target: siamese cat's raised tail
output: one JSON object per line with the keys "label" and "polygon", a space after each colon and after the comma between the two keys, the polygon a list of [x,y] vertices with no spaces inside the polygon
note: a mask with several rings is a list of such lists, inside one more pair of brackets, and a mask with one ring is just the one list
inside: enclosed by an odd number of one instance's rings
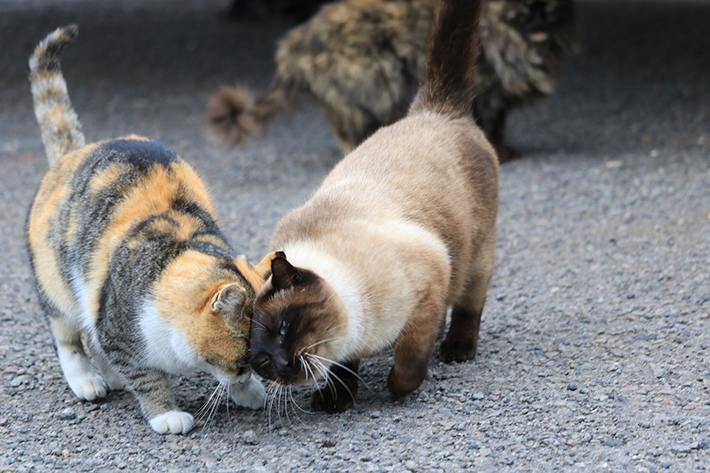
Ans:
{"label": "siamese cat's raised tail", "polygon": [[425,112],[432,112],[457,118],[471,115],[476,81],[474,65],[479,53],[479,26],[482,0],[450,0],[442,2],[436,16],[433,31],[429,41],[429,48],[425,72],[418,92],[409,110],[409,115]]}
{"label": "siamese cat's raised tail", "polygon": [[357,391],[360,360],[394,346],[394,363],[387,380],[388,389],[396,395],[406,395],[419,387],[426,377],[429,361],[448,307],[452,307],[451,326],[441,346],[441,357],[445,362],[470,360],[475,357],[480,323],[495,260],[496,217],[498,206],[498,162],[495,151],[471,116],[481,0],[444,0],[434,26],[426,72],[418,94],[406,118],[379,130],[343,159],[308,201],[282,218],[271,241],[272,249],[285,251],[271,260],[272,275],[255,299],[251,344],[251,365],[262,376],[287,386],[325,379],[330,383],[311,396],[311,408],[339,413],[352,405]]}

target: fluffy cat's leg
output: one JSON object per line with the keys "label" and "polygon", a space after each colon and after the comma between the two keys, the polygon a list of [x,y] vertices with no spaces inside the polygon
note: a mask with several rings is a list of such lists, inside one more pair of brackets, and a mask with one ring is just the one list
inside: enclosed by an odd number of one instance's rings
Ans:
{"label": "fluffy cat's leg", "polygon": [[77,328],[73,326],[62,316],[49,316],[49,324],[53,336],[58,359],[66,380],[74,393],[81,399],[90,401],[107,396],[107,388],[102,378],[95,370],[83,347],[81,333]]}
{"label": "fluffy cat's leg", "polygon": [[354,405],[354,400],[358,392],[358,372],[360,364],[359,360],[347,362],[342,364],[342,366],[333,365],[327,374],[329,379],[325,387],[314,392],[311,397],[310,402],[311,409],[315,411],[323,411],[330,413],[343,412]]}
{"label": "fluffy cat's leg", "polygon": [[242,376],[247,379],[228,386],[228,392],[231,398],[237,405],[254,409],[259,409],[264,407],[266,396],[266,391],[261,381],[253,373]]}
{"label": "fluffy cat's leg", "polygon": [[[186,434],[191,430],[195,422],[192,415],[179,409],[173,395],[167,376],[163,373],[156,371],[135,369],[134,371],[122,373],[128,381],[128,386],[139,402],[144,415],[149,421],[151,426],[158,434]],[[129,368],[123,366],[123,371]]]}
{"label": "fluffy cat's leg", "polygon": [[388,389],[395,395],[402,396],[410,393],[419,387],[427,375],[429,362],[439,331],[441,318],[445,316],[445,308],[443,291],[432,288],[410,319],[395,346],[394,364],[388,376]]}
{"label": "fluffy cat's leg", "polygon": [[[375,116],[365,112],[363,109],[351,108],[343,103],[337,110],[321,103],[322,106],[325,110],[328,121],[342,150],[343,156],[347,155],[372,134],[382,125],[379,120]],[[348,108],[347,112],[342,110]]]}
{"label": "fluffy cat's leg", "polygon": [[459,362],[474,359],[476,354],[482,313],[486,300],[486,296],[493,271],[494,249],[494,238],[483,247],[481,258],[476,258],[476,267],[470,276],[468,285],[459,300],[455,302],[451,315],[451,322],[448,333],[440,347],[440,355],[443,361],[447,363],[455,361]]}
{"label": "fluffy cat's leg", "polygon": [[484,103],[475,103],[474,117],[488,139],[496,151],[500,163],[508,161],[522,156],[520,150],[505,143],[505,136],[507,117],[507,108],[505,104],[502,100],[491,100]]}

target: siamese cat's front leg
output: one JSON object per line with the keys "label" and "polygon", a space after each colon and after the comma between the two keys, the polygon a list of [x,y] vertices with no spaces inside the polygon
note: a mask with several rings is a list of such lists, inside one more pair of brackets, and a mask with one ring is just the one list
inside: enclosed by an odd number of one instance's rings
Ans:
{"label": "siamese cat's front leg", "polygon": [[343,412],[354,405],[354,400],[358,392],[358,372],[360,364],[360,360],[347,362],[342,364],[342,366],[333,365],[326,376],[326,386],[314,392],[311,397],[310,404],[311,408],[315,411],[323,411],[330,413]]}
{"label": "siamese cat's front leg", "polygon": [[409,320],[395,346],[394,359],[394,364],[388,376],[388,388],[390,392],[397,396],[407,395],[419,387],[426,377],[428,372],[428,366],[445,312],[443,288],[432,286],[429,292]]}

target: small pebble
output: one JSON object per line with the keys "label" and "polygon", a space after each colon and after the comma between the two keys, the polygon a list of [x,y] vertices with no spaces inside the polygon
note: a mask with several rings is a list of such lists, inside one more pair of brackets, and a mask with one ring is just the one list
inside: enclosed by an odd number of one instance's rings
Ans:
{"label": "small pebble", "polygon": [[676,445],[671,447],[671,451],[676,454],[683,453],[690,453],[691,451],[691,447],[687,445]]}
{"label": "small pebble", "polygon": [[409,471],[414,472],[418,471],[416,469],[416,465],[410,460],[409,460],[404,463],[404,467]]}
{"label": "small pebble", "polygon": [[370,415],[371,418],[379,418],[381,415],[380,411],[373,411]]}
{"label": "small pebble", "polygon": [[569,383],[567,387],[568,390],[572,391],[576,391],[578,388],[578,386],[574,383]]}
{"label": "small pebble", "polygon": [[65,408],[59,415],[60,420],[71,420],[76,418],[77,417],[75,412],[72,408],[68,407],[69,408]]}
{"label": "small pebble", "polygon": [[242,438],[243,442],[249,445],[258,445],[260,442],[260,440],[253,430],[247,430],[242,436]]}
{"label": "small pebble", "polygon": [[323,440],[321,447],[326,448],[335,447],[337,443],[337,439],[336,439],[332,437],[328,437]]}

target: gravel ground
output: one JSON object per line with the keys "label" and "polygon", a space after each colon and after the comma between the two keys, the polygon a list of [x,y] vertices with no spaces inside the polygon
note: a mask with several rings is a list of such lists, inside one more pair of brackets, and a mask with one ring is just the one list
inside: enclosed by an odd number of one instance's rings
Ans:
{"label": "gravel ground", "polygon": [[[222,405],[210,423],[202,423],[188,436],[160,436],[152,432],[129,393],[112,393],[100,403],[77,402],[62,377],[34,291],[23,242],[23,217],[46,166],[25,76],[27,58],[37,41],[59,24],[78,22],[81,39],[66,52],[63,69],[89,141],[136,132],[164,141],[193,163],[211,185],[224,227],[235,248],[258,260],[280,215],[304,200],[340,157],[322,115],[308,102],[289,118],[274,125],[268,137],[229,153],[205,140],[201,128],[204,104],[215,85],[239,79],[258,90],[266,87],[272,73],[273,43],[289,24],[226,23],[217,16],[229,1],[70,1],[0,0],[0,307],[0,471],[64,470],[77,471],[491,471],[695,471],[709,468],[710,336],[704,328],[710,318],[710,47],[707,25],[710,4],[698,2],[580,1],[584,37],[579,53],[568,65],[555,97],[511,117],[510,141],[524,150],[525,158],[502,166],[497,267],[484,317],[477,360],[449,366],[432,359],[430,378],[414,394],[396,401],[385,390],[391,352],[365,362],[362,373],[372,390],[362,389],[355,409],[333,417],[274,406],[270,414]],[[181,407],[194,413],[205,403],[216,384],[211,378],[200,374],[173,380]],[[308,390],[294,389],[294,399],[306,407]]]}

